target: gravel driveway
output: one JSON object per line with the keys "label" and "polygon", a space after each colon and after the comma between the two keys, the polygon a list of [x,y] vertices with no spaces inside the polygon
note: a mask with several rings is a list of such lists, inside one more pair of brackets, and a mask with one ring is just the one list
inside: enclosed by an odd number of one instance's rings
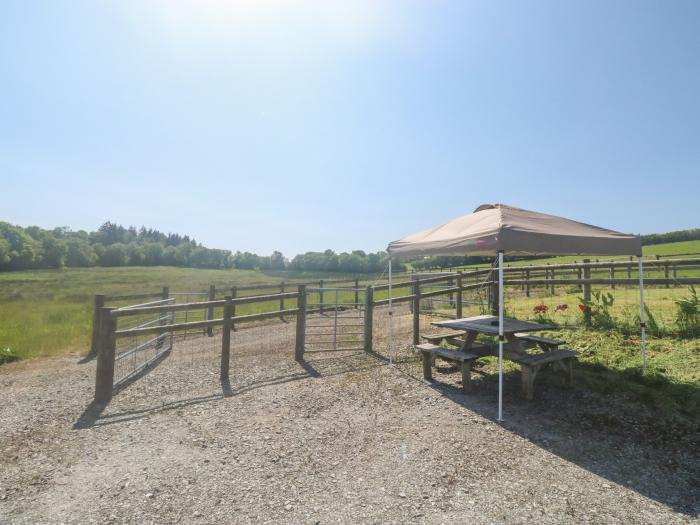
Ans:
{"label": "gravel driveway", "polygon": [[289,348],[269,347],[258,353],[234,351],[232,395],[224,396],[218,380],[218,338],[199,337],[177,345],[174,353],[117,395],[104,410],[89,405],[94,386],[94,363],[78,364],[77,356],[0,366],[0,523],[414,523],[700,523],[700,449],[697,425],[659,420],[646,409],[617,399],[603,399],[581,389],[566,390],[550,377],[538,382],[535,402],[526,403],[520,395],[517,374],[506,379],[505,424],[495,424],[495,376],[475,373],[475,392],[465,396],[458,391],[460,374],[441,367],[432,386],[423,382],[417,359],[401,351],[395,367],[370,354],[314,354],[303,367],[294,361]]}

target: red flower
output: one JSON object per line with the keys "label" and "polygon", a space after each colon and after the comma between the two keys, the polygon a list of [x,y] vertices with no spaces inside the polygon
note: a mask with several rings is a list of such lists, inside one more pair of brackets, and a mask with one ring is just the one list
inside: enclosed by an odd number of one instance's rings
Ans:
{"label": "red flower", "polygon": [[582,312],[584,312],[589,309],[589,307],[585,305],[581,304],[580,303],[579,308]]}
{"label": "red flower", "polygon": [[548,309],[548,306],[544,304],[541,304],[534,307],[533,310],[536,313],[546,313]]}

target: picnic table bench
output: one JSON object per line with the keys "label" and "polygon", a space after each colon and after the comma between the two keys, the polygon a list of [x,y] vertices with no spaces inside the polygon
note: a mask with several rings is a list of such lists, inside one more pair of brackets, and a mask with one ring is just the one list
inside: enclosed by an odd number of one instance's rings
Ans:
{"label": "picnic table bench", "polygon": [[443,332],[435,334],[425,335],[420,336],[427,342],[435,345],[439,345],[443,340],[450,344],[454,344],[456,346],[461,346],[464,340],[465,332],[461,331],[460,332],[454,331],[449,332]]}
{"label": "picnic table bench", "polygon": [[540,369],[547,364],[552,364],[564,372],[566,384],[570,386],[573,382],[573,364],[576,354],[574,351],[566,349],[561,349],[537,354],[530,354],[520,357],[512,358],[512,360],[521,365],[522,386],[526,399],[532,400],[534,396],[534,381]]}
{"label": "picnic table bench", "polygon": [[[539,336],[531,335],[526,332],[552,329],[552,326],[514,319],[504,318],[503,334],[506,340],[503,345],[503,357],[521,365],[522,388],[527,400],[533,399],[534,381],[538,373],[543,366],[551,364],[566,373],[567,383],[571,384],[573,380],[573,364],[576,354],[571,350],[558,348],[566,341]],[[434,325],[453,330],[450,334],[437,334],[431,338],[435,340],[440,336],[439,343],[443,340],[460,346],[459,351],[470,356],[483,357],[489,355],[498,356],[498,345],[486,345],[474,342],[479,334],[498,335],[498,317],[483,315],[474,317],[447,321],[433,322]],[[544,351],[540,354],[529,354],[526,350],[527,345],[531,347],[537,345]],[[436,350],[430,351],[428,355],[442,357]],[[454,333],[454,331],[464,331],[464,337]],[[471,369],[472,358],[468,363]],[[424,360],[424,376],[426,365]],[[441,349],[446,353],[450,350]]]}
{"label": "picnic table bench", "polygon": [[472,362],[476,360],[479,356],[465,352],[449,350],[430,343],[424,343],[416,346],[417,349],[421,351],[422,357],[423,371],[424,379],[429,381],[432,380],[432,368],[435,357],[439,357],[445,360],[460,364],[462,375],[462,387],[464,392],[467,393],[471,391],[471,380],[470,378]]}
{"label": "picnic table bench", "polygon": [[555,350],[561,345],[566,343],[566,341],[562,339],[554,339],[541,336],[533,335],[525,333],[515,333],[515,337],[524,342],[537,344],[544,351],[548,351]]}

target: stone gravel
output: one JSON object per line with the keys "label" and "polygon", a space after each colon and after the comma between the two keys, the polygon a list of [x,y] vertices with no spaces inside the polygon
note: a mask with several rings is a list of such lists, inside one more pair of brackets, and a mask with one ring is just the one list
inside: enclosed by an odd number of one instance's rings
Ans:
{"label": "stone gravel", "polygon": [[231,395],[224,395],[218,379],[219,337],[199,337],[178,343],[170,356],[117,394],[107,407],[93,406],[94,362],[79,364],[77,355],[0,366],[0,524],[326,523],[596,523],[643,524],[700,523],[700,447],[696,422],[662,420],[649,409],[622,399],[603,398],[578,388],[566,389],[552,376],[538,380],[536,400],[528,403],[520,396],[517,374],[506,379],[505,422],[495,423],[496,388],[493,374],[474,373],[475,392],[466,396],[459,391],[460,374],[440,365],[433,384],[424,383],[416,356],[400,350],[395,367],[370,354],[313,354],[303,366],[293,360],[289,347],[271,344],[256,353],[233,353]]}

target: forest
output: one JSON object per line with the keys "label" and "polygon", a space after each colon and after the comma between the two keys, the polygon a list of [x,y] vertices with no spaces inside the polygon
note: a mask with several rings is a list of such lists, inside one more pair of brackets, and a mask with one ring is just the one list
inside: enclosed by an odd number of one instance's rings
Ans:
{"label": "forest", "polygon": [[214,269],[232,268],[241,269],[314,271],[355,273],[380,272],[386,267],[387,254],[382,252],[368,254],[360,250],[338,254],[330,250],[300,254],[289,261],[278,250],[267,256],[261,256],[254,253],[204,247],[193,238],[175,233],[166,234],[154,229],[126,227],[107,221],[95,232],[75,231],[65,227],[60,227],[49,230],[35,226],[23,227],[0,221],[0,271],[35,269],[52,269],[66,267],[170,266]]}

